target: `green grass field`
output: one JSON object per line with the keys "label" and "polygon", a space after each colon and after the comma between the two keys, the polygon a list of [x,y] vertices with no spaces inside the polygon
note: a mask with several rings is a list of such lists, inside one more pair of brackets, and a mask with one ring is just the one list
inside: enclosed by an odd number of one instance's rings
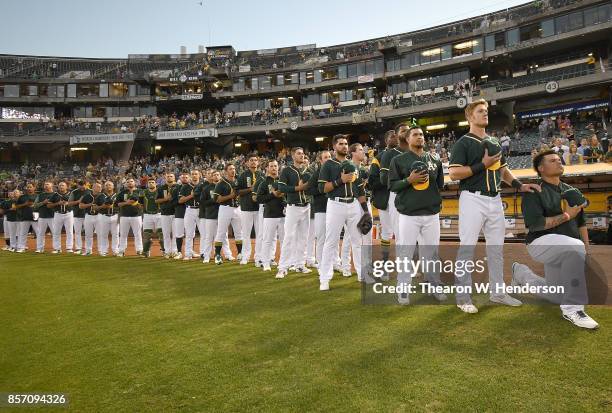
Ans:
{"label": "green grass field", "polygon": [[153,411],[261,411],[528,412],[565,412],[610,411],[612,407],[612,308],[590,307],[587,312],[602,325],[598,331],[583,331],[562,320],[557,306],[525,306],[517,309],[490,305],[480,308],[481,313],[467,316],[453,306],[361,306],[357,280],[335,277],[331,292],[319,293],[316,275],[291,275],[282,281],[253,267],[228,264],[217,266],[155,259],[85,257],[0,253],[0,392],[66,392],[72,411],[138,412]]}

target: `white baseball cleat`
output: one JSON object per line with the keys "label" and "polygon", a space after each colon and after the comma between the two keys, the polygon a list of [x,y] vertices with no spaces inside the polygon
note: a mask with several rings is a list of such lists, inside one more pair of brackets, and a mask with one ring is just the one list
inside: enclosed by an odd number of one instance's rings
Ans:
{"label": "white baseball cleat", "polygon": [[289,267],[287,271],[290,272],[295,272],[297,269],[297,267],[293,265]]}
{"label": "white baseball cleat", "polygon": [[278,263],[276,261],[272,260],[270,261],[270,265],[274,267],[278,266]]}
{"label": "white baseball cleat", "polygon": [[124,253],[122,252],[118,252],[114,255],[117,257],[124,257]]}
{"label": "white baseball cleat", "polygon": [[82,251],[81,250],[77,250],[73,253],[76,255],[81,255],[82,253]]}
{"label": "white baseball cleat", "polygon": [[186,256],[182,259],[185,261],[190,261],[192,258],[193,257],[187,256]]}
{"label": "white baseball cleat", "polygon": [[522,305],[522,302],[519,300],[514,298],[507,294],[503,294],[505,295],[498,295],[490,296],[490,301],[496,303],[510,306],[517,307]]}
{"label": "white baseball cleat", "polygon": [[329,281],[320,281],[320,285],[319,290],[322,291],[328,291],[330,290]]}
{"label": "white baseball cleat", "polygon": [[19,253],[25,253],[25,249],[18,249],[14,252]]}
{"label": "white baseball cleat", "polygon": [[235,260],[237,259],[232,256],[229,257],[228,258],[227,256],[226,261],[231,262],[237,261]]}
{"label": "white baseball cleat", "polygon": [[478,313],[478,311],[477,307],[470,303],[466,303],[464,304],[457,304],[457,306],[462,312],[472,314]]}
{"label": "white baseball cleat", "polygon": [[398,294],[398,303],[401,305],[409,305],[410,301],[409,296],[407,293],[400,293],[402,294]]}
{"label": "white baseball cleat", "polygon": [[172,258],[171,257],[171,255],[167,253],[166,253],[162,256],[166,259]]}
{"label": "white baseball cleat", "polygon": [[275,278],[280,279],[284,278],[287,274],[287,271],[285,270],[279,269],[275,277]]}
{"label": "white baseball cleat", "polygon": [[343,270],[341,266],[339,265],[333,265],[333,271],[338,272],[342,272]]}
{"label": "white baseball cleat", "polygon": [[92,254],[92,252],[90,251],[86,251],[84,255],[87,256],[91,256]]}
{"label": "white baseball cleat", "polygon": [[263,266],[263,262],[261,261],[256,261],[255,263],[255,267],[258,268],[264,267]]}
{"label": "white baseball cleat", "polygon": [[68,249],[67,248],[66,253],[73,253],[74,251],[72,249]]}
{"label": "white baseball cleat", "polygon": [[342,270],[342,276],[345,277],[351,277],[352,275],[351,271],[349,270]]}
{"label": "white baseball cleat", "polygon": [[241,261],[243,256],[242,257],[242,253],[239,253],[236,257],[236,259],[237,261]]}
{"label": "white baseball cleat", "polygon": [[4,251],[6,251],[10,250],[10,247],[9,246],[5,246],[1,249]]}
{"label": "white baseball cleat", "polygon": [[295,268],[295,272],[306,274],[311,273],[312,271],[312,270],[304,266],[305,267],[300,266]]}
{"label": "white baseball cleat", "polygon": [[216,255],[215,258],[215,264],[217,265],[221,265],[223,263],[223,259],[222,259],[221,255]]}
{"label": "white baseball cleat", "polygon": [[39,254],[43,253],[44,251],[39,249],[38,248],[35,252]]}
{"label": "white baseball cleat", "polygon": [[103,253],[99,253],[99,256],[104,257],[108,256],[107,255],[107,253],[105,252]]}
{"label": "white baseball cleat", "polygon": [[264,272],[268,272],[271,271],[271,266],[269,265],[263,265],[263,270]]}
{"label": "white baseball cleat", "polygon": [[181,252],[177,252],[174,256],[173,258],[176,260],[179,260],[183,258],[182,254]]}
{"label": "white baseball cleat", "polygon": [[239,265],[247,265],[248,263],[247,261],[243,261],[243,260],[239,262]]}
{"label": "white baseball cleat", "polygon": [[597,329],[600,325],[583,311],[577,311],[572,313],[567,314],[563,314],[563,318],[569,321],[573,324],[579,327],[587,329]]}

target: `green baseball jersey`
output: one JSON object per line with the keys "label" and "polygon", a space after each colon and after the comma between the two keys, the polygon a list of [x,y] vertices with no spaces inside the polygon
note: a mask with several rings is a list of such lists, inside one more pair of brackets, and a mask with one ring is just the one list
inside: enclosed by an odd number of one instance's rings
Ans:
{"label": "green baseball jersey", "polygon": [[[381,184],[385,186],[389,191],[389,172],[390,166],[392,159],[404,152],[398,147],[394,148],[387,148],[381,156],[380,163],[380,180]],[[388,203],[388,197],[387,200]]]}
{"label": "green baseball jersey", "polygon": [[200,206],[204,208],[204,214],[203,218],[211,220],[215,220],[218,219],[219,204],[215,200],[214,196],[216,185],[212,183],[208,183],[210,184],[204,186],[201,192],[200,201]]}
{"label": "green baseball jersey", "polygon": [[[236,191],[237,185],[237,180],[231,181],[227,177],[222,177],[220,181],[216,185],[213,194],[216,203],[218,196],[226,196],[230,194],[232,190]],[[236,207],[238,206],[236,198],[232,199],[229,199],[219,204],[222,205]]]}
{"label": "green baseball jersey", "polygon": [[210,190],[210,189],[214,189],[214,184],[211,188],[211,183],[207,181],[205,181],[200,185],[198,186],[197,191],[193,191],[195,195],[197,193],[199,208],[199,212],[198,217],[201,218],[205,218],[206,216],[206,206],[202,202],[205,192]]}
{"label": "green baseball jersey", "polygon": [[143,213],[148,214],[156,214],[160,213],[160,209],[159,205],[155,202],[157,198],[158,193],[157,189],[150,191],[149,189],[145,189],[142,193]]}
{"label": "green baseball jersey", "polygon": [[586,222],[584,216],[584,211],[581,211],[575,218],[570,220],[550,229],[544,230],[545,221],[547,217],[551,217],[559,215],[563,213],[562,199],[562,194],[573,187],[562,182],[558,186],[542,181],[540,183],[542,192],[523,193],[521,207],[525,225],[529,230],[526,239],[527,245],[537,238],[549,234],[556,234],[565,235],[573,238],[580,239],[579,228],[585,226]]}
{"label": "green baseball jersey", "polygon": [[[69,202],[76,201],[80,200],[87,192],[91,192],[87,189],[83,190],[81,190],[77,188],[70,192]],[[79,208],[77,203],[76,205],[75,205],[71,207],[75,218],[84,218],[85,214],[85,210]]]}
{"label": "green baseball jersey", "polygon": [[371,197],[372,203],[377,209],[386,210],[388,206],[389,195],[390,193],[388,187],[381,182],[381,160],[386,151],[387,150],[383,150],[375,157],[373,159],[370,167],[368,185],[372,193]]}
{"label": "green baseball jersey", "polygon": [[319,178],[321,169],[321,165],[319,165],[313,169],[309,183],[309,187],[307,190],[307,194],[311,196],[312,199],[311,204],[311,210],[315,213],[325,213],[327,204],[327,198],[325,194],[319,189]]}
{"label": "green baseball jersey", "polygon": [[[32,205],[27,206],[27,205],[17,209],[17,221],[34,221],[33,213],[33,209]],[[24,204],[30,202],[34,203],[36,196],[35,194],[27,194],[27,193],[20,196],[15,204]]]}
{"label": "green baseball jersey", "polygon": [[34,208],[39,214],[39,218],[53,218],[54,213],[53,209],[49,208],[46,204],[41,203],[46,200],[50,200],[54,192],[42,192],[37,195],[34,204]]}
{"label": "green baseball jersey", "polygon": [[[452,147],[449,163],[449,168],[456,166],[471,166],[480,163],[484,155],[485,149],[484,140],[488,140],[501,149],[501,146],[496,138],[486,136],[483,140],[472,134],[468,133],[458,140]],[[501,185],[501,169],[507,165],[506,159],[503,154],[497,169],[490,168],[462,180],[459,185],[460,190],[476,191],[487,192],[493,194],[499,192]]]}
{"label": "green baseball jersey", "polygon": [[179,204],[178,201],[180,194],[182,184],[178,183],[180,184],[175,185],[172,191],[172,201],[175,207],[175,218],[184,218],[186,209],[186,205],[184,204]]}
{"label": "green baseball jersey", "polygon": [[[175,205],[172,199],[159,204],[161,213],[163,215],[175,215]],[[159,187],[157,192],[157,199],[163,199],[167,198],[167,195],[172,193],[176,184],[169,186],[168,184],[164,184]]]}
{"label": "green baseball jersey", "polygon": [[[88,191],[87,193],[83,195],[81,202],[81,203],[86,204],[95,204],[96,197],[100,195],[99,194],[95,194],[91,191]],[[86,215],[91,215],[93,216],[98,215],[98,211],[94,210],[92,205],[92,207],[86,208],[82,210],[84,210]]]}
{"label": "green baseball jersey", "polygon": [[[390,190],[398,194],[395,199],[395,205],[399,213],[411,216],[416,216],[433,215],[439,213],[441,209],[442,200],[440,192],[444,185],[444,176],[442,164],[439,157],[425,151],[421,156],[409,150],[394,158],[391,162],[389,172]],[[427,188],[422,190],[418,190],[406,180],[414,169],[415,162],[423,162],[427,167],[429,178],[429,184]]]}
{"label": "green baseball jersey", "polygon": [[12,209],[16,203],[17,200],[9,199],[8,199],[3,202],[2,207],[2,208],[5,212],[3,213],[6,215],[8,223],[9,222],[16,222],[17,220],[17,211],[14,209]]}
{"label": "green baseball jersey", "polygon": [[[60,201],[64,201],[66,202],[68,201],[70,196],[70,192],[62,193],[58,192],[54,192],[50,199],[51,203],[56,203]],[[70,211],[69,207],[65,205],[58,205],[54,207],[54,212],[57,213],[62,213],[62,214],[66,213]]]}
{"label": "green baseball jersey", "polygon": [[279,190],[285,194],[287,204],[307,205],[308,201],[305,191],[295,191],[295,186],[299,185],[301,179],[303,179],[303,175],[305,171],[305,168],[299,168],[293,165],[289,165],[282,170],[279,177]]}
{"label": "green baseball jersey", "polygon": [[102,208],[97,211],[101,214],[108,215],[112,215],[117,214],[118,209],[115,205],[115,201],[117,197],[116,193],[109,194],[105,193],[100,193],[96,198],[95,203]]}
{"label": "green baseball jersey", "polygon": [[261,172],[257,170],[253,172],[247,169],[238,178],[237,182],[237,186],[238,190],[241,190],[249,188],[253,188],[250,192],[246,194],[239,197],[239,203],[242,211],[258,211],[259,207],[258,203],[253,201],[253,197],[254,187],[258,181],[265,179],[265,176]]}
{"label": "green baseball jersey", "polygon": [[[127,189],[124,189],[120,191],[115,200],[115,206],[119,208],[119,212],[121,217],[136,217],[140,215],[141,208],[142,196],[139,190],[135,189],[131,191]],[[134,205],[126,205],[119,207],[119,203],[127,201],[129,200],[135,200],[139,202]]]}
{"label": "green baseball jersey", "polygon": [[[326,194],[327,198],[333,198],[337,197],[346,198],[354,198],[365,195],[364,189],[365,183],[361,177],[359,171],[355,171],[356,178],[353,181],[342,184]],[[335,158],[330,158],[321,168],[318,181],[319,191],[324,194],[324,187],[326,182],[333,182],[340,178],[342,171],[342,161]]]}
{"label": "green baseball jersey", "polygon": [[199,184],[188,183],[181,186],[179,193],[179,198],[191,195],[193,193],[194,197],[187,201],[183,205],[187,207],[199,207],[199,193],[202,189],[198,187],[202,184]]}
{"label": "green baseball jersey", "polygon": [[262,184],[258,188],[257,199],[264,204],[264,218],[281,218],[285,217],[284,211],[286,204],[284,197],[278,198],[272,194],[272,190],[279,190],[279,179],[267,176]]}
{"label": "green baseball jersey", "polygon": [[265,176],[261,179],[257,180],[253,187],[253,196],[254,202],[259,206],[264,204],[257,198],[257,195],[259,188],[265,180]]}

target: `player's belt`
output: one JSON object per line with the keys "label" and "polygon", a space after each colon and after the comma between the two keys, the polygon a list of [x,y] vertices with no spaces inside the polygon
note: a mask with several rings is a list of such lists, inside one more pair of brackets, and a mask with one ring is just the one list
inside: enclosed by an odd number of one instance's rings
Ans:
{"label": "player's belt", "polygon": [[334,197],[330,199],[337,202],[346,203],[351,203],[353,202],[355,198],[353,197]]}
{"label": "player's belt", "polygon": [[289,203],[286,205],[290,206],[294,206],[303,207],[310,205],[307,203]]}
{"label": "player's belt", "polygon": [[113,214],[103,213],[105,214],[101,214],[108,217],[111,217],[118,214]]}
{"label": "player's belt", "polygon": [[495,197],[500,193],[493,191],[484,191],[468,190],[468,192],[473,193],[479,195],[490,197]]}
{"label": "player's belt", "polygon": [[199,209],[199,206],[187,206],[191,209]]}
{"label": "player's belt", "polygon": [[55,213],[62,214],[68,214],[70,212],[72,211],[65,211],[63,212],[59,211],[55,211]]}

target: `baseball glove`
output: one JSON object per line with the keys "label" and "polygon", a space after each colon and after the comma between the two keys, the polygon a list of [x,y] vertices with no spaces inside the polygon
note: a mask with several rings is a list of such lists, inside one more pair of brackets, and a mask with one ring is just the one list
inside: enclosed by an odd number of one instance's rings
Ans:
{"label": "baseball glove", "polygon": [[369,213],[364,213],[360,219],[357,224],[357,227],[362,234],[365,235],[369,233],[372,228],[373,224],[372,217]]}

